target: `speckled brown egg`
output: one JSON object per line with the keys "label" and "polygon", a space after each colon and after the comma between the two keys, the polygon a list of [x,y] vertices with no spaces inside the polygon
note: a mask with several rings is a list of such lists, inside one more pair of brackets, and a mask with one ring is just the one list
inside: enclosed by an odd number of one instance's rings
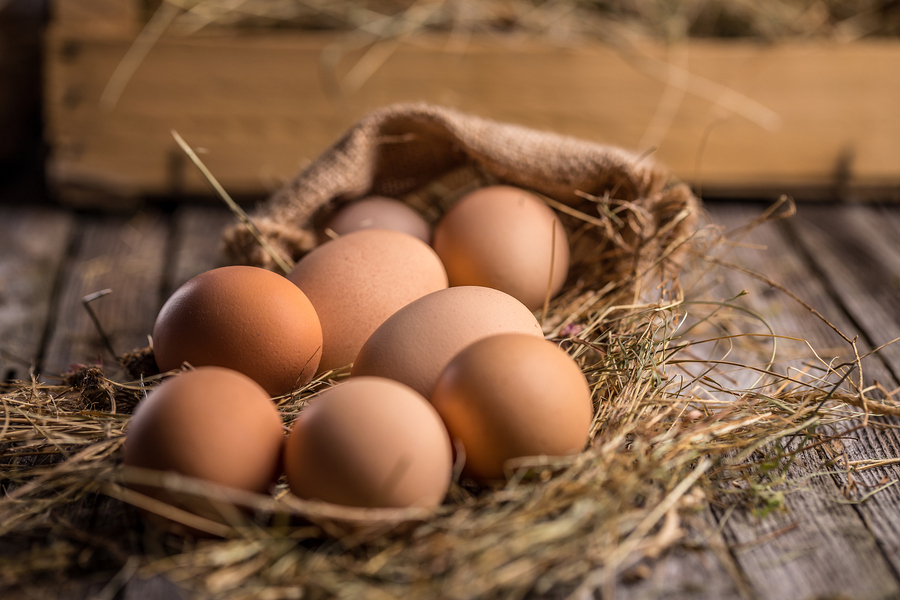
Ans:
{"label": "speckled brown egg", "polygon": [[153,332],[154,356],[161,371],[176,369],[186,362],[194,366],[220,366],[236,370],[252,378],[273,396],[284,394],[310,381],[315,374],[321,356],[322,330],[318,317],[309,299],[299,288],[284,277],[260,268],[245,266],[229,266],[205,272],[185,283],[166,302],[158,315]]}
{"label": "speckled brown egg", "polygon": [[323,335],[323,347],[319,373],[349,365],[371,333],[398,309],[427,294],[447,287],[446,273],[438,257],[430,247],[419,239],[400,232],[385,230],[362,230],[347,234],[321,245],[302,258],[288,276],[309,297],[320,319]]}
{"label": "speckled brown egg", "polygon": [[544,304],[549,288],[550,298],[559,293],[567,277],[570,256],[566,232],[554,211],[528,191],[509,186],[489,186],[470,193],[456,202],[438,223],[434,231],[433,246],[445,265],[451,286],[472,285],[492,287],[510,294],[531,309],[539,308]]}
{"label": "speckled brown egg", "polygon": [[294,422],[285,450],[284,465],[291,491],[300,497],[348,506],[375,508],[434,507],[442,501],[450,485],[452,465],[452,452],[448,434],[436,411],[421,395],[404,385],[382,378],[362,377],[339,384],[313,399]]}
{"label": "speckled brown egg", "polygon": [[275,405],[261,386],[246,376],[233,370],[217,367],[202,367],[168,379],[152,391],[138,406],[127,427],[124,451],[124,464],[163,471],[170,471],[242,490],[265,493],[276,480],[284,438],[281,418]]}
{"label": "speckled brown egg", "polygon": [[499,333],[519,333],[542,338],[540,325],[530,310],[512,296],[491,288],[471,286],[461,286],[434,292],[411,303],[386,320],[369,338],[362,347],[351,371],[352,376],[368,375],[385,377],[404,383],[428,398],[439,375],[455,354],[470,344],[482,338]]}
{"label": "speckled brown egg", "polygon": [[521,334],[503,334],[479,340],[457,354],[442,373],[431,397],[431,402],[443,419],[453,439],[459,440],[465,452],[464,472],[480,482],[504,478],[504,465],[511,459],[535,456],[557,456],[578,453],[585,447],[593,416],[590,389],[581,369],[572,358],[552,342]]}
{"label": "speckled brown egg", "polygon": [[430,243],[431,237],[431,227],[421,214],[407,204],[395,199],[378,196],[370,196],[345,205],[335,212],[325,226],[339,236],[355,231],[366,229],[384,229],[402,232],[414,236],[426,243]]}

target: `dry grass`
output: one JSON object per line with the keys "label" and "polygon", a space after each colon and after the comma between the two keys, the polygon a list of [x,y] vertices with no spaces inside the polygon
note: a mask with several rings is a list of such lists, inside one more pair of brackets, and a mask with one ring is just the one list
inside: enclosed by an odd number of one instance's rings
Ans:
{"label": "dry grass", "polygon": [[458,35],[512,33],[543,36],[558,40],[635,37],[668,40],[680,37],[745,37],[769,40],[800,37],[845,40],[868,36],[896,36],[900,31],[900,10],[891,3],[877,0],[691,0],[683,2],[620,0],[340,0],[243,0],[167,0],[169,4],[184,11],[176,23],[184,31],[193,32],[210,26],[243,27],[291,27],[311,30],[354,31],[382,37],[397,37],[414,30],[450,32]]}
{"label": "dry grass", "polygon": [[[779,337],[737,301],[685,297],[676,278],[653,279],[656,268],[639,275],[639,297],[626,303],[591,287],[589,262],[583,260],[584,275],[549,306],[544,329],[579,361],[594,390],[595,416],[588,449],[574,458],[525,460],[511,467],[507,484],[483,489],[466,480],[455,482],[445,504],[435,510],[366,511],[333,507],[292,497],[283,481],[272,496],[238,493],[181,477],[123,468],[119,459],[129,412],[159,376],[124,383],[111,381],[96,367],[71,374],[64,385],[51,386],[35,381],[16,384],[2,394],[2,483],[6,495],[0,502],[0,536],[33,540],[29,554],[0,557],[0,581],[5,585],[28,585],[53,572],[105,566],[126,575],[160,573],[194,590],[227,598],[366,597],[520,598],[532,593],[584,591],[611,586],[640,561],[656,557],[703,525],[700,516],[708,504],[747,505],[758,511],[776,510],[784,494],[786,468],[800,452],[828,442],[836,427],[863,426],[869,414],[899,414],[900,406],[877,390],[859,388],[855,361],[834,366],[811,355],[803,368],[782,364],[774,346]],[[693,276],[720,268],[728,247],[716,230],[707,229],[671,244],[690,249],[684,272]],[[277,401],[288,424],[317,390],[330,383],[323,378]],[[161,486],[180,499],[180,509],[135,491],[133,484]],[[184,535],[185,526],[215,537]],[[98,504],[104,507],[102,526],[97,525]],[[133,506],[156,518],[140,518]],[[847,471],[870,466],[847,464]]]}

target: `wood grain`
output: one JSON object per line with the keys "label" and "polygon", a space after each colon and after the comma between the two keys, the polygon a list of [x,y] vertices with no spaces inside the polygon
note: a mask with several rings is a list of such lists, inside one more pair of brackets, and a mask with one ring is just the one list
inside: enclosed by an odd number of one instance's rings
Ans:
{"label": "wood grain", "polygon": [[[721,533],[715,531],[713,527],[707,526],[700,531],[692,530],[696,541],[689,540],[684,544],[673,547],[657,560],[640,564],[620,578],[615,595],[620,600],[652,600],[662,598],[673,600],[745,600],[750,594],[740,576],[736,579],[711,547],[715,543],[723,552],[728,553]],[[711,511],[706,511],[707,519],[714,520]],[[728,561],[734,563],[729,556]]]}
{"label": "wood grain", "polygon": [[200,273],[224,264],[221,236],[225,228],[235,222],[236,218],[229,210],[220,206],[205,206],[187,205],[178,208],[174,216],[174,233],[171,265],[166,273],[164,294],[166,298],[181,285]]}
{"label": "wood grain", "polygon": [[[892,208],[872,206],[820,206],[813,210],[801,211],[800,218],[791,224],[791,230],[808,250],[811,260],[834,295],[844,305],[870,345],[879,346],[900,335],[900,312],[896,298],[897,275],[900,271],[900,256],[895,243],[900,212]],[[872,427],[849,432],[839,443],[822,449],[835,464],[835,479],[844,491],[847,503],[855,508],[872,532],[895,571],[900,573],[900,526],[896,518],[900,510],[900,465],[895,461],[900,454],[900,419],[877,417],[870,419]],[[890,372],[870,371],[871,381],[877,381],[889,390],[897,390],[900,361],[900,349],[894,344],[881,349],[877,355],[890,367]],[[854,465],[866,470],[852,469]]]}
{"label": "wood grain", "polygon": [[122,600],[185,600],[190,597],[189,593],[181,587],[162,576],[158,575],[153,577],[145,578],[135,577],[127,582],[123,591]]}
{"label": "wood grain", "polygon": [[56,310],[56,324],[49,338],[41,373],[50,376],[64,374],[73,363],[90,363],[101,361],[110,368],[109,375],[114,376],[113,359],[105,349],[102,340],[82,304],[82,297],[104,289],[111,289],[112,293],[95,301],[91,305],[118,354],[145,346],[159,308],[168,229],[164,220],[154,213],[141,213],[131,217],[97,216],[81,219],[78,224],[78,241],[64,268],[59,300]]}
{"label": "wood grain", "polygon": [[57,210],[0,205],[0,383],[15,379],[28,379],[30,366],[35,366],[41,352],[41,342],[51,317],[51,299],[73,226],[73,220],[69,214]]}
{"label": "wood grain", "polygon": [[801,453],[797,462],[788,469],[787,476],[796,482],[803,482],[799,488],[787,494],[781,508],[762,517],[740,509],[731,513],[719,512],[725,536],[735,557],[758,597],[769,599],[844,597],[859,599],[884,599],[897,597],[900,591],[894,572],[873,535],[853,508],[845,503],[836,484],[829,476],[809,478],[810,473],[822,470],[823,463],[815,453]]}
{"label": "wood grain", "polygon": [[[332,143],[357,119],[373,108],[399,101],[429,101],[497,119],[642,151],[656,148],[655,157],[680,177],[712,195],[774,195],[801,190],[820,196],[899,197],[900,168],[896,161],[900,127],[894,108],[900,93],[900,44],[883,42],[825,45],[693,41],[686,46],[623,48],[594,45],[557,46],[533,40],[476,37],[460,48],[441,36],[418,36],[398,44],[381,67],[351,92],[339,86],[362,53],[351,51],[346,38],[329,34],[278,32],[162,38],[150,51],[111,112],[98,108],[100,95],[133,39],[129,36],[56,22],[48,34],[46,116],[53,153],[49,172],[60,193],[71,199],[99,190],[115,196],[181,193],[208,194],[205,183],[187,167],[168,132],[176,128],[190,144],[208,149],[203,159],[232,194],[265,195]],[[333,65],[322,57],[344,56]]]}
{"label": "wood grain", "polygon": [[[900,337],[900,283],[900,247],[897,243],[896,231],[882,212],[869,207],[833,205],[817,207],[816,211],[801,211],[792,225],[792,232],[806,247],[812,261],[822,274],[832,292],[848,310],[870,345],[876,348]],[[895,380],[900,378],[900,340],[879,351],[879,356],[889,365]]]}
{"label": "wood grain", "polygon": [[[859,512],[843,488],[846,482],[828,472],[836,470],[828,464],[832,456],[822,450],[799,454],[799,463],[790,466],[788,477],[796,482],[784,502],[785,509],[758,519],[745,511],[736,510],[723,523],[723,531],[732,546],[735,557],[761,598],[785,598],[832,596],[843,594],[855,598],[888,598],[899,593],[892,556],[885,545],[895,531],[882,532],[870,527],[873,519],[887,519],[896,514],[897,507],[877,507],[871,517]],[[788,230],[777,225],[766,225],[755,230],[734,249],[732,258],[735,263],[770,276],[827,317],[843,334],[853,337],[859,332],[842,305],[836,302],[826,284],[811,275],[811,266],[801,250],[790,241]],[[842,338],[800,304],[771,289],[765,282],[725,270],[722,284],[723,295],[731,296],[743,289],[751,293],[744,299],[749,306],[763,315],[777,333],[802,336],[821,352],[824,359],[847,353]],[[708,207],[714,221],[731,230],[753,220],[764,207],[712,206]],[[850,456],[867,457],[875,447],[897,445],[896,435],[891,432],[866,431],[864,444],[845,439],[843,446]],[[868,375],[877,378],[891,377],[887,367],[877,356],[867,363]],[[805,360],[794,361],[798,368],[810,360]],[[825,474],[807,479],[813,472]],[[818,212],[818,206],[808,210]]]}
{"label": "wood grain", "polygon": [[[764,281],[728,268],[721,270],[722,282],[717,292],[723,298],[732,297],[743,291],[750,292],[742,301],[766,320],[779,335],[797,337],[809,343],[778,340],[783,352],[807,359],[812,355],[809,345],[826,361],[852,359],[852,348],[842,335],[850,339],[857,338],[861,354],[871,349],[858,323],[848,314],[844,305],[836,301],[827,283],[812,275],[814,267],[800,247],[792,241],[793,235],[778,224],[768,224],[760,227],[747,236],[736,240],[736,247],[724,258],[740,267],[747,268],[773,280],[797,296],[807,307]],[[762,205],[709,204],[708,209],[714,222],[731,231],[752,222],[766,207]],[[883,360],[876,358],[866,362],[866,369],[872,377],[883,380],[891,376]],[[801,204],[798,210],[800,215],[819,212],[821,206],[812,207]],[[808,307],[815,309],[830,325],[817,316]],[[793,364],[799,369],[806,360]]]}

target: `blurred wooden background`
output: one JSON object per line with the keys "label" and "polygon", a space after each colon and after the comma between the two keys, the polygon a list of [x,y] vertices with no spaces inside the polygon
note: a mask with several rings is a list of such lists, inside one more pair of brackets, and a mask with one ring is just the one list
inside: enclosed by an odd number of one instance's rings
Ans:
{"label": "blurred wooden background", "polygon": [[898,200],[900,185],[900,42],[885,38],[854,41],[685,40],[670,45],[644,40],[616,43],[538,39],[514,34],[469,35],[412,31],[385,38],[353,32],[311,32],[294,29],[212,28],[189,34],[169,25],[180,15],[171,4],[154,12],[139,1],[62,0],[55,2],[44,40],[46,140],[51,150],[47,167],[52,190],[67,203],[117,205],[137,197],[208,194],[208,187],[181,154],[169,132],[175,128],[192,145],[206,149],[205,162],[232,194],[263,198],[321,152],[358,118],[373,108],[397,101],[432,101],[493,118],[649,153],[706,196],[770,198],[786,193],[809,199]]}

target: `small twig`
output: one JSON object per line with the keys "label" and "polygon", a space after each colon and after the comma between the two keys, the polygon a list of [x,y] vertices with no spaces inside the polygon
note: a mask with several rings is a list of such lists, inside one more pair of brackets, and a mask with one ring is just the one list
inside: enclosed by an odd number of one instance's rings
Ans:
{"label": "small twig", "polygon": [[542,308],[541,318],[540,321],[542,328],[545,322],[552,293],[552,289],[555,263],[556,227],[558,222],[555,218],[551,224],[551,241],[550,266],[546,292]]}
{"label": "small twig", "polygon": [[109,288],[84,296],[81,301],[84,308],[87,312],[105,347],[117,362],[119,356],[113,347],[110,339],[107,335],[98,318],[90,305],[90,303],[113,292]]}

